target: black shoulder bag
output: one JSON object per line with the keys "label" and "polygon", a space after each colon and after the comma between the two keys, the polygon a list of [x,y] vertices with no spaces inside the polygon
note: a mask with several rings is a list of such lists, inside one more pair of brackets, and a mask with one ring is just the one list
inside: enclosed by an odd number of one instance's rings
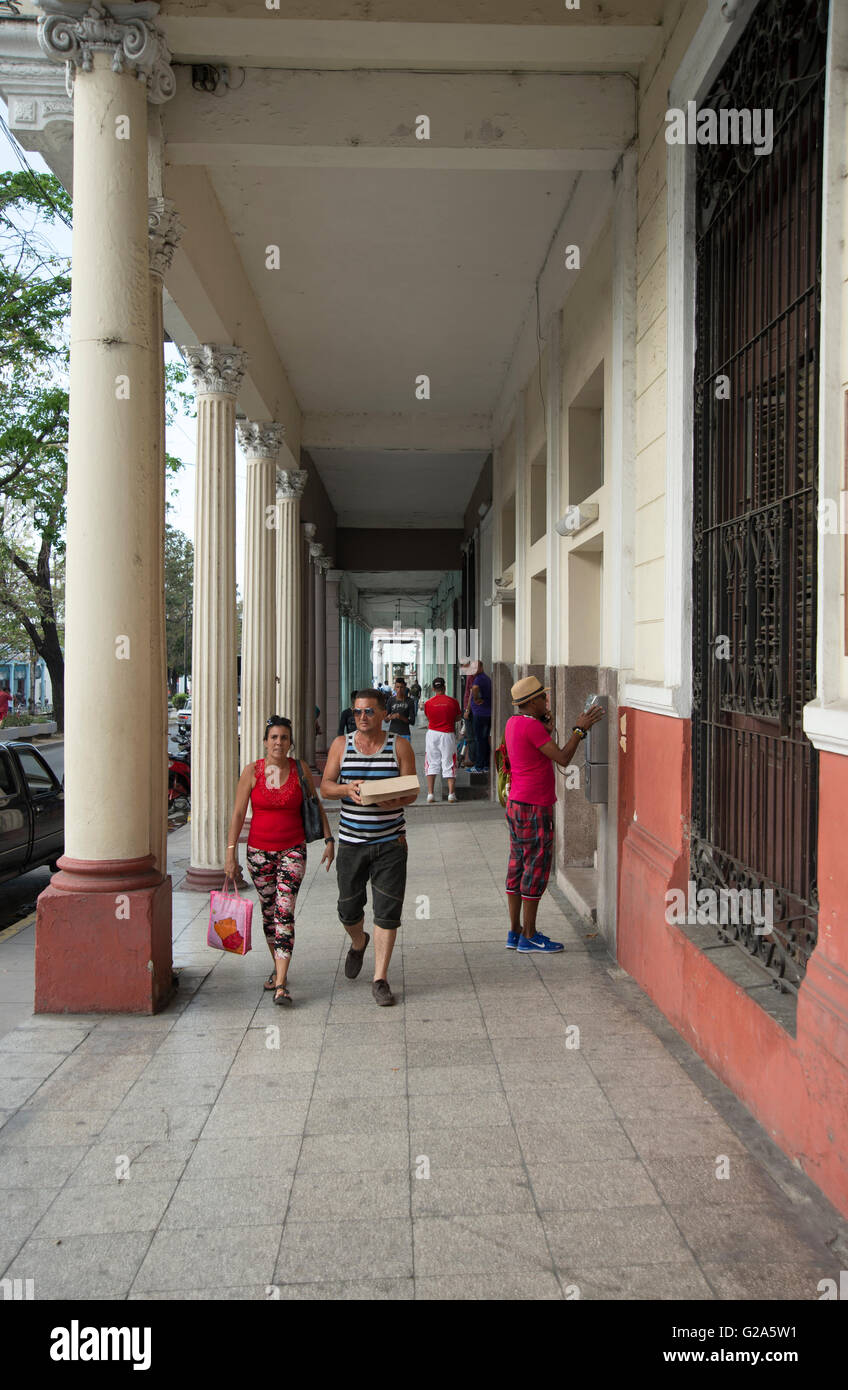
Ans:
{"label": "black shoulder bag", "polygon": [[324,838],[321,811],[317,796],[311,795],[304,779],[300,759],[295,759],[302,793],[302,816],[305,841],[309,843]]}

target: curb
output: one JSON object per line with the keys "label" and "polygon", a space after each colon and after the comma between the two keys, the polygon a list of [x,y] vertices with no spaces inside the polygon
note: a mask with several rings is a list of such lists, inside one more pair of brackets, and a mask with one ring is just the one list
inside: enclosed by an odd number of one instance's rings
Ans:
{"label": "curb", "polygon": [[0,931],[0,943],[13,937],[23,930],[35,923],[36,919],[36,912],[32,912],[25,918]]}

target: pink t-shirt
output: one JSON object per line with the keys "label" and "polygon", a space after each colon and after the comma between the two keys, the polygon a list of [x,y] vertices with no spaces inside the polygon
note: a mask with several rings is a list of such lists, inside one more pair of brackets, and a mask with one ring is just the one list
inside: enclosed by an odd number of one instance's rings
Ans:
{"label": "pink t-shirt", "polygon": [[506,722],[505,739],[510,766],[510,786],[509,795],[511,800],[546,806],[556,804],[556,794],[555,771],[553,761],[537,750],[552,740],[552,734],[539,719],[525,715],[514,715]]}

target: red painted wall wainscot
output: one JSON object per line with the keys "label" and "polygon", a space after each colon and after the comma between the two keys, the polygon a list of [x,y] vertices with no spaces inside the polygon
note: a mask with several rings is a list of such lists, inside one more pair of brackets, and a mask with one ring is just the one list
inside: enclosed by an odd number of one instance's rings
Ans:
{"label": "red painted wall wainscot", "polygon": [[691,800],[690,721],[627,708],[625,747],[619,749],[619,820],[618,957],[621,964],[645,990],[676,1029],[759,1120],[777,1145],[803,1169],[842,1213],[848,1216],[848,856],[845,845],[848,799],[848,757],[827,753],[820,754],[819,861],[819,938],[798,1000],[797,1035],[794,1039],[678,930],[665,921],[666,892],[673,887],[686,891],[689,876],[688,833]]}

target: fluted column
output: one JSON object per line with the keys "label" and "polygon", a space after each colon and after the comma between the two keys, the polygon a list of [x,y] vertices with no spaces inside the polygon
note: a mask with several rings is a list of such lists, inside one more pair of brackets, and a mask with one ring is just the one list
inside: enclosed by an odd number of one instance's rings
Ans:
{"label": "fluted column", "polygon": [[[175,90],[167,45],[147,16],[126,21],[51,5],[37,32],[43,53],[64,64],[74,97],[74,227],[67,505],[65,728],[65,852],[58,872],[39,900],[36,933],[36,1012],[156,1011],[172,992],[170,890],[151,853],[151,766],[154,756],[151,711],[151,653],[159,647],[160,610],[156,604],[159,429],[155,377],[161,346],[152,339],[148,241],[147,100],[162,101]],[[97,718],[92,717],[91,691],[99,692]]]}
{"label": "fluted column", "polygon": [[276,612],[275,560],[276,556],[276,461],[284,434],[284,427],[276,423],[239,422],[237,426],[239,442],[247,462],[242,636],[240,768],[262,756],[264,728],[268,717],[275,712]]}
{"label": "fluted column", "polygon": [[276,473],[278,517],[277,528],[276,587],[277,594],[276,689],[277,713],[291,719],[298,752],[304,756],[301,683],[303,657],[302,646],[302,541],[300,527],[300,502],[308,477],[306,470],[278,468]]}
{"label": "fluted column", "polygon": [[347,705],[350,691],[353,687],[352,683],[353,675],[351,668],[349,646],[350,620],[350,605],[344,598],[338,597],[338,604],[340,645],[340,698],[344,709]]}
{"label": "fluted column", "polygon": [[316,693],[315,670],[315,628],[316,618],[315,607],[314,562],[323,547],[313,539],[317,529],[313,523],[303,525],[305,543],[305,561],[304,572],[306,588],[304,609],[306,622],[304,648],[304,680],[305,739],[303,753],[311,767],[315,762],[315,719]]}
{"label": "fluted column", "polygon": [[326,752],[336,730],[328,725],[327,641],[327,609],[326,575],[332,564],[332,559],[324,554],[318,554],[315,561],[315,661],[316,703],[320,709],[320,725],[321,731],[316,740],[316,753]]}
{"label": "fluted column", "polygon": [[197,457],[196,468],[192,668],[192,781],[191,860],[184,887],[206,892],[222,883],[228,831],[238,777],[235,549],[235,407],[246,364],[245,352],[234,346],[205,345],[184,349],[197,394]]}
{"label": "fluted column", "polygon": [[341,712],[347,705],[349,692],[342,693],[341,616],[339,610],[339,583],[342,572],[331,566],[326,576],[327,670],[327,710],[328,714],[327,731],[328,746],[336,735]]}
{"label": "fluted column", "polygon": [[166,451],[164,367],[163,284],[183,231],[174,203],[162,196],[148,200],[148,239],[150,263],[151,338],[153,375],[150,398],[153,419],[152,428],[156,443],[156,489],[152,496],[153,510],[151,525],[155,528],[157,561],[153,575],[152,626],[150,656],[151,682],[151,760],[150,849],[157,867],[163,874],[167,872],[167,789],[168,785],[167,656],[165,613],[165,506],[166,500],[165,455]]}

